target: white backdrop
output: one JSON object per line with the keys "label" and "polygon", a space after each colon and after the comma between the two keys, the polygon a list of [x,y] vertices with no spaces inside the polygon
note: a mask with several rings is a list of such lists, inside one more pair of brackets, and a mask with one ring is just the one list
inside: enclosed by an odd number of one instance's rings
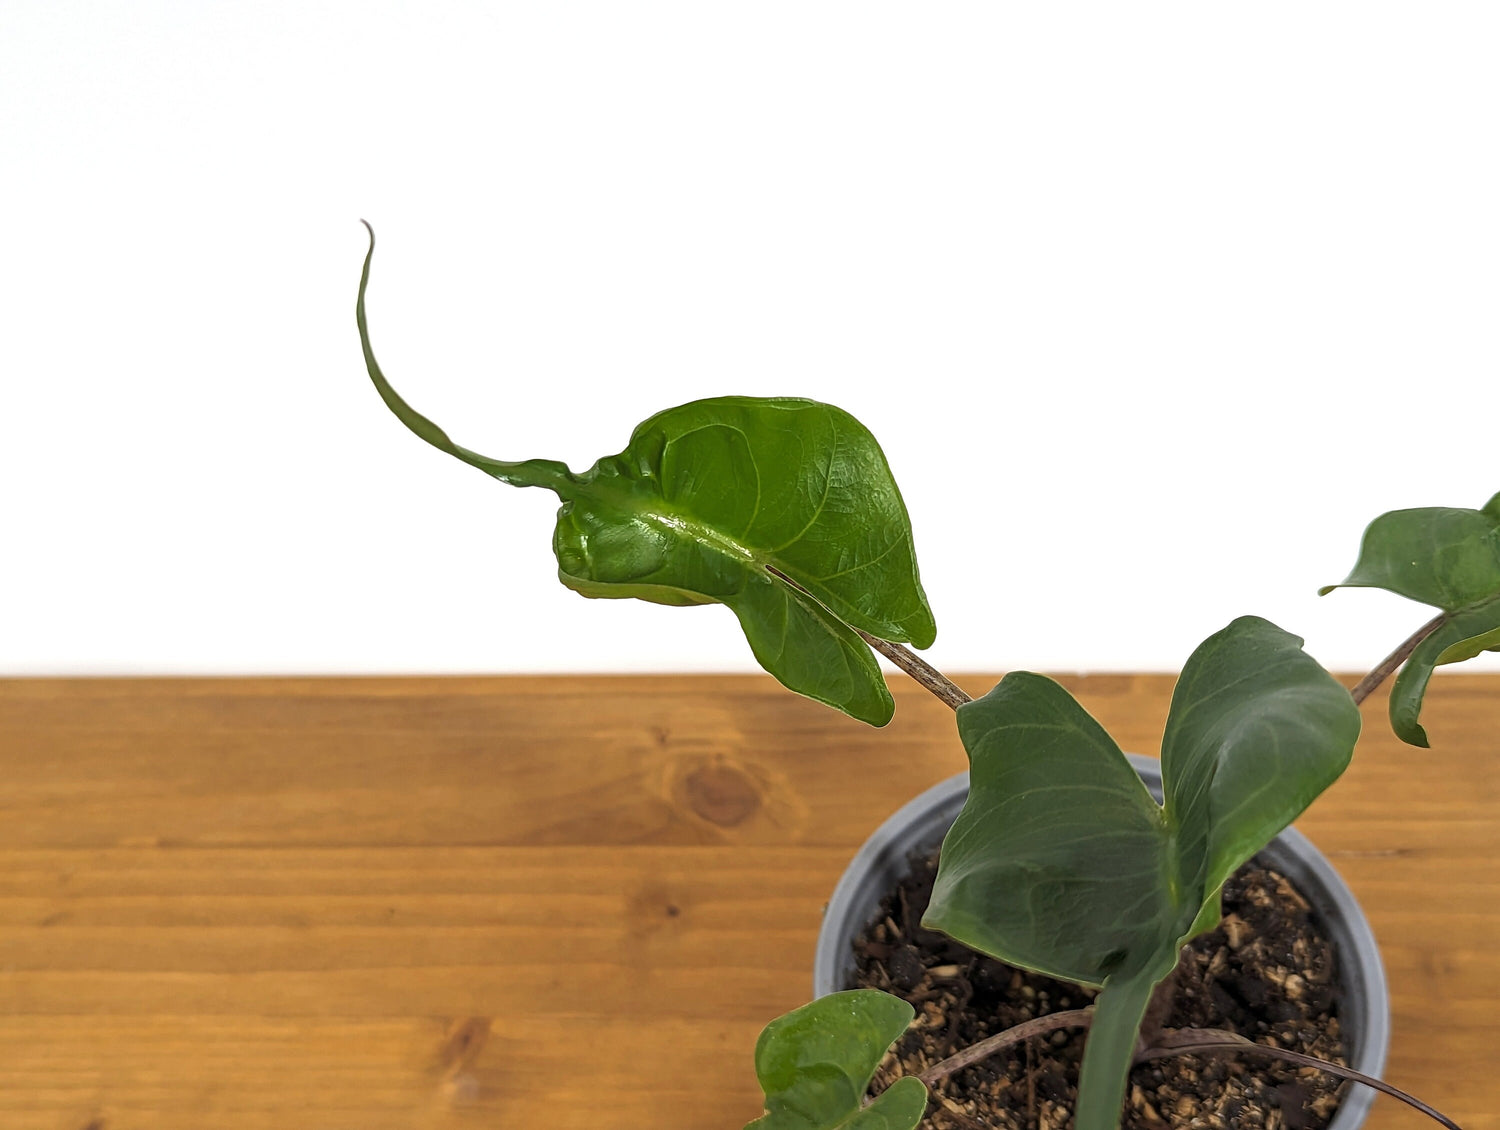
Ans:
{"label": "white backdrop", "polygon": [[551,495],[506,487],[416,441],[386,412],[363,374],[352,315],[366,217],[380,234],[369,304],[375,345],[395,386],[462,443],[501,458],[555,457],[578,469],[622,447],[635,423],[663,406],[725,393],[807,395],[847,407],[881,438],[906,496],[940,636],[930,656],[943,669],[1176,669],[1199,639],[1248,611],[1305,635],[1314,654],[1338,670],[1366,669],[1429,613],[1383,592],[1314,593],[1351,567],[1365,521],[1396,506],[1481,505],[1499,487],[1494,442],[1500,279],[1500,10],[1489,4],[1038,5],[104,2],[9,0],[0,11],[0,376],[4,389],[1,674],[747,670],[754,665],[728,611],[583,600],[554,581]]}

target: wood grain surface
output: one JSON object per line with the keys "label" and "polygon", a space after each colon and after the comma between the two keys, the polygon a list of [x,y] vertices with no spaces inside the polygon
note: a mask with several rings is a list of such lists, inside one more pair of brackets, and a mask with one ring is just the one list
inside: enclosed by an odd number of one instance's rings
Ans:
{"label": "wood grain surface", "polygon": [[[863,727],[755,676],[393,679],[11,680],[0,686],[0,1130],[372,1130],[461,1127],[737,1129],[761,1110],[750,1054],[762,1025],[806,1000],[820,909],[853,850],[895,807],[966,765],[947,710],[898,678],[896,720],[883,731]],[[1424,715],[1435,749],[1411,750],[1390,737],[1379,697],[1366,705],[1366,731],[1350,771],[1299,823],[1353,885],[1380,938],[1392,988],[1394,1043],[1386,1077],[1441,1107],[1469,1130],[1500,1130],[1500,965],[1493,954],[1500,917],[1500,676],[1437,677]],[[1063,679],[1127,750],[1156,752],[1173,681],[1163,675]],[[1381,1098],[1369,1130],[1430,1126],[1418,1115]],[[959,680],[980,694],[993,678]]]}

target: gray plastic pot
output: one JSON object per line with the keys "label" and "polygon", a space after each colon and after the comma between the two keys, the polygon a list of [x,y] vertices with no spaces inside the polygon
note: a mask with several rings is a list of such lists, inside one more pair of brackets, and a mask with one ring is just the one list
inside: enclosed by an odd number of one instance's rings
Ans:
{"label": "gray plastic pot", "polygon": [[[1338,1005],[1350,1066],[1373,1077],[1381,1076],[1389,1042],[1389,1003],[1383,966],[1374,936],[1353,895],[1325,857],[1299,832],[1288,828],[1259,854],[1288,878],[1313,906],[1336,946],[1343,992]],[[814,996],[822,996],[848,986],[854,971],[853,939],[874,918],[882,898],[894,890],[907,871],[911,853],[936,848],[962,808],[968,791],[968,773],[962,773],[929,789],[896,812],[864,844],[839,881],[826,910],[814,960]],[[1329,1130],[1355,1130],[1363,1124],[1376,1094],[1369,1088],[1353,1083],[1329,1125]],[[1162,794],[1159,762],[1139,755],[1127,755],[1149,789],[1160,802]]]}

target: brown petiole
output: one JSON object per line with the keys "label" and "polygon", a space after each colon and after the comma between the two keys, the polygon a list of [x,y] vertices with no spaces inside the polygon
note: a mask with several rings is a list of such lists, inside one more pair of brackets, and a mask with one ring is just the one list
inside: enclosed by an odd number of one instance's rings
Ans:
{"label": "brown petiole", "polygon": [[[972,700],[970,696],[940,672],[903,645],[880,639],[855,627],[856,633],[873,649],[885,657],[951,708],[955,709]],[[779,569],[768,565],[765,570],[782,581],[815,600],[812,593]]]}
{"label": "brown petiole", "polygon": [[[1406,1103],[1450,1130],[1463,1130],[1458,1124],[1419,1099],[1383,1081],[1350,1068],[1298,1052],[1257,1043],[1223,1029],[1190,1029],[1162,1030],[1153,1046],[1138,1051],[1135,1063],[1179,1055],[1204,1055],[1249,1053],[1258,1054],[1317,1069],[1363,1084]],[[917,1076],[929,1089],[933,1084],[1006,1048],[1036,1036],[1060,1029],[1090,1026],[1094,1011],[1093,1005],[1086,1008],[1055,1013],[1029,1020],[979,1042],[937,1063]]]}
{"label": "brown petiole", "polygon": [[1354,687],[1350,693],[1356,704],[1362,704],[1368,696],[1408,658],[1419,644],[1442,625],[1447,617],[1447,613],[1440,613],[1410,636]]}
{"label": "brown petiole", "polygon": [[1089,1027],[1094,1011],[1093,1005],[1085,1008],[1054,1013],[1028,1020],[978,1042],[928,1068],[918,1076],[928,1086],[1021,1041],[1057,1030],[1072,1027]]}
{"label": "brown petiole", "polygon": [[1413,1096],[1383,1081],[1350,1068],[1298,1052],[1253,1042],[1233,1033],[1214,1029],[1181,1029],[1163,1034],[1158,1044],[1138,1055],[1138,1062],[1178,1055],[1234,1054],[1248,1051],[1330,1073],[1362,1084],[1400,1100],[1433,1119],[1449,1130],[1463,1130],[1457,1124],[1435,1109]]}
{"label": "brown petiole", "polygon": [[[939,671],[903,645],[884,640],[856,628],[857,634],[873,649],[885,657],[946,705],[955,710],[973,698]],[[1409,658],[1418,645],[1444,623],[1448,614],[1440,613],[1421,627],[1404,641],[1363,678],[1350,692],[1356,704],[1360,704]],[[769,566],[767,570],[780,579],[803,592],[807,591],[779,570]]]}

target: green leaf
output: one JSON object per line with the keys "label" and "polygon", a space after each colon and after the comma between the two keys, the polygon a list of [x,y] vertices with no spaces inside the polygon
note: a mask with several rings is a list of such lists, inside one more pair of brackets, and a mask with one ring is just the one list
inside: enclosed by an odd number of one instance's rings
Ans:
{"label": "green leaf", "polygon": [[924,924],[1007,962],[1080,984],[1104,986],[1081,1081],[1078,1130],[1107,1130],[1116,1123],[1134,1036],[1152,986],[1173,969],[1181,944],[1216,924],[1219,890],[1225,878],[1299,814],[1346,767],[1359,731],[1359,713],[1348,693],[1301,649],[1301,640],[1257,617],[1236,620],[1197,648],[1179,678],[1166,727],[1162,758],[1165,804],[1157,806],[1115,743],[1061,686],[1034,673],[1014,672],[984,697],[958,708],[958,726],[971,763],[970,796],[942,846],[938,876]]}
{"label": "green leaf", "polygon": [[1061,979],[1097,987],[1129,961],[1138,964],[1167,940],[1175,914],[1165,880],[1167,843],[1162,812],[1114,741],[1062,686],[1040,675],[1013,671],[986,695],[957,708],[958,731],[971,761],[970,789],[966,803],[943,843],[935,888],[924,922],[967,945],[1018,966]]}
{"label": "green leaf", "polygon": [[357,320],[369,374],[385,402],[409,429],[434,446],[512,485],[548,487],[563,499],[553,540],[561,582],[585,596],[641,599],[666,605],[724,604],[736,614],[758,661],[787,687],[878,726],[890,720],[894,705],[875,657],[860,633],[925,649],[935,638],[935,624],[918,576],[909,517],[884,456],[872,435],[848,413],[827,404],[792,398],[724,397],[694,402],[656,414],[637,427],[623,453],[603,458],[582,475],[550,460],[502,461],[454,444],[440,428],[408,406],[384,378],[370,345],[364,306],[374,234],[357,296]]}
{"label": "green leaf", "polygon": [[1420,642],[1397,675],[1390,694],[1388,708],[1393,730],[1401,740],[1418,747],[1429,748],[1429,741],[1424,728],[1418,722],[1426,689],[1435,666],[1467,660],[1484,651],[1500,650],[1500,596],[1495,596],[1448,615],[1440,626]]}
{"label": "green leaf", "polygon": [[1341,587],[1377,587],[1452,612],[1500,592],[1500,493],[1479,510],[1452,508],[1422,508],[1393,511],[1379,516],[1366,528],[1356,566],[1342,584],[1323,587],[1322,595]]}
{"label": "green leaf", "polygon": [[1348,692],[1301,649],[1302,640],[1257,617],[1242,617],[1204,642],[1193,654],[1176,684],[1164,736],[1161,757],[1167,826],[1173,840],[1178,883],[1200,903],[1206,892],[1216,891],[1232,873],[1292,821],[1346,769],[1360,731],[1360,714]]}
{"label": "green leaf", "polygon": [[896,997],[865,988],[828,995],[772,1021],[761,1033],[755,1052],[756,1072],[765,1095],[766,1114],[747,1125],[747,1130],[912,1130],[922,1118],[927,1100],[926,1086],[916,1077],[902,1077],[866,1107],[864,1097],[873,1074],[892,1043],[906,1030],[914,1015],[913,1007]]}
{"label": "green leaf", "polygon": [[1086,1040],[1074,1120],[1075,1130],[1113,1130],[1119,1125],[1123,1099],[1140,1027],[1156,983],[1170,974],[1177,954],[1173,950],[1164,968],[1146,969],[1111,977],[1094,1002],[1095,1011]]}
{"label": "green leaf", "polygon": [[1417,721],[1434,666],[1466,660],[1487,650],[1500,650],[1500,494],[1496,494],[1479,510],[1452,508],[1420,508],[1388,512],[1375,519],[1366,530],[1355,567],[1343,585],[1324,586],[1320,594],[1345,586],[1381,588],[1443,610],[1442,622],[1411,654],[1394,683],[1388,704],[1392,728],[1403,741],[1425,748],[1429,745],[1424,728]]}

